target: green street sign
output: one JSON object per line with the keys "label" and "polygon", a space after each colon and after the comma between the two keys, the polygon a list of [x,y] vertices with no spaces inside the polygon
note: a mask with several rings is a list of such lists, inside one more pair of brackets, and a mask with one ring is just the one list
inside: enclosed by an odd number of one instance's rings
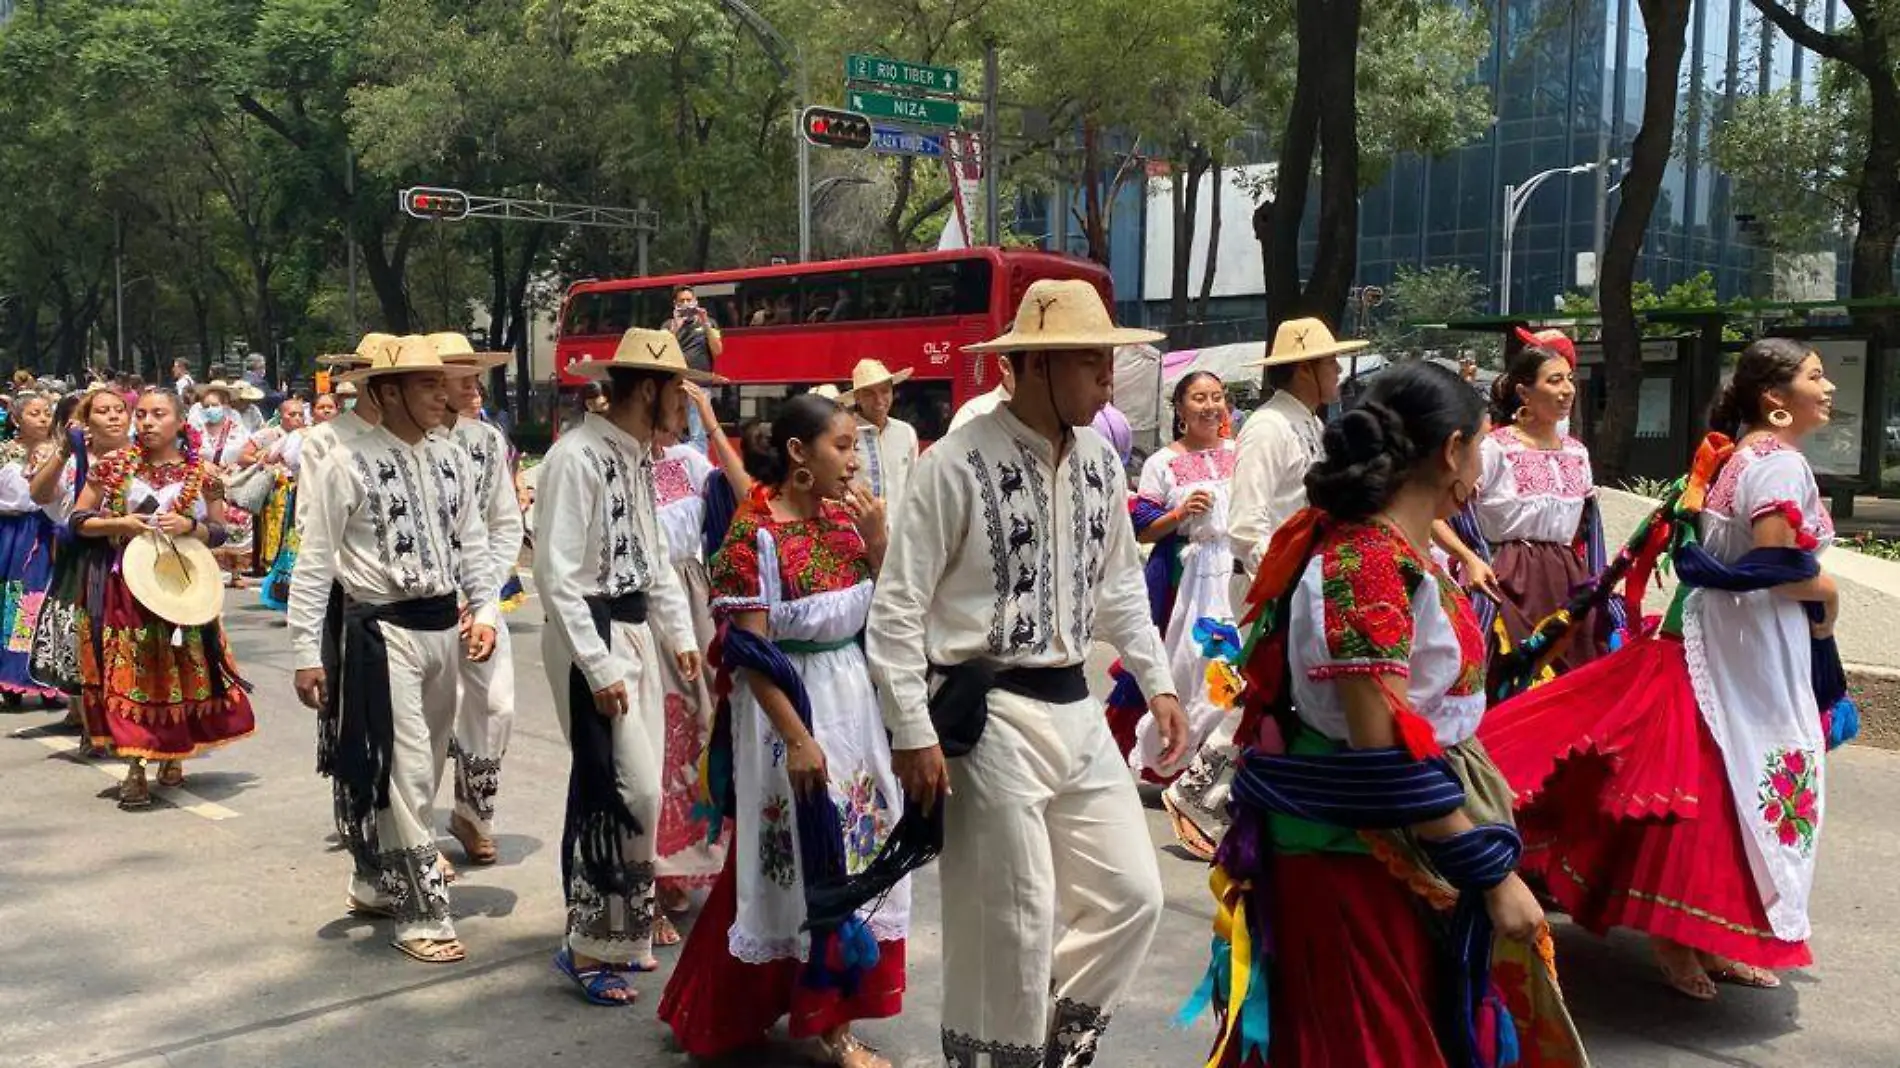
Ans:
{"label": "green street sign", "polygon": [[954,94],[958,92],[960,81],[959,73],[956,69],[918,65],[872,56],[853,54],[846,58],[846,81],[873,82],[933,93]]}
{"label": "green street sign", "polygon": [[949,127],[957,125],[959,120],[959,107],[955,102],[930,99],[902,97],[887,94],[852,90],[847,93],[848,109],[875,118],[888,118],[920,125]]}

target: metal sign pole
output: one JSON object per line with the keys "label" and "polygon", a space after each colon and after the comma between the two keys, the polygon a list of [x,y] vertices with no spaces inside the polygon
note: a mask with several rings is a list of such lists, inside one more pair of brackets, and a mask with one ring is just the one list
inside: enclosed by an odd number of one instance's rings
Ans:
{"label": "metal sign pole", "polygon": [[997,110],[999,87],[999,69],[997,48],[992,44],[985,48],[984,63],[984,104],[982,161],[985,186],[985,245],[993,247],[1000,245],[998,172],[1000,165]]}

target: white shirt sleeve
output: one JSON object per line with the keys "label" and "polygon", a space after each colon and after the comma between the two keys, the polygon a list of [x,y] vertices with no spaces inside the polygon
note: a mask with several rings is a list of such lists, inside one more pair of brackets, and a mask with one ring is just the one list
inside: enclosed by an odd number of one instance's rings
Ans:
{"label": "white shirt sleeve", "polygon": [[899,522],[892,532],[867,622],[866,647],[870,670],[895,751],[923,749],[937,744],[937,736],[928,714],[929,691],[926,622],[937,589],[956,547],[942,517],[961,514],[959,483],[947,464],[924,457],[913,474]]}
{"label": "white shirt sleeve", "polygon": [[[557,628],[592,691],[598,692],[625,678],[631,667],[600,638],[581,590],[595,586],[595,576],[587,573],[587,524],[580,516],[598,523],[599,507],[597,493],[579,456],[556,449],[539,468],[536,502],[537,515],[534,566],[535,578],[547,612],[547,625]],[[566,521],[540,520],[537,513],[545,511],[552,517],[566,517]]]}
{"label": "white shirt sleeve", "polygon": [[494,581],[493,590],[498,590],[518,561],[525,534],[525,522],[507,462],[505,444],[497,433],[496,449],[492,450],[488,461],[493,468],[489,498],[484,504],[488,543],[491,550],[490,571]]}
{"label": "white shirt sleeve", "polygon": [[1229,535],[1234,554],[1249,574],[1254,574],[1269,545],[1276,522],[1272,512],[1273,481],[1280,464],[1281,439],[1274,431],[1279,420],[1267,418],[1264,410],[1255,412],[1247,421],[1238,440],[1229,507]]}
{"label": "white shirt sleeve", "polygon": [[312,469],[312,484],[301,497],[298,518],[302,525],[302,539],[293,570],[287,608],[287,618],[297,670],[320,667],[322,622],[336,571],[336,553],[348,516],[355,506],[356,483],[342,464],[323,464]]}
{"label": "white shirt sleeve", "polygon": [[1120,651],[1124,666],[1132,673],[1146,696],[1175,695],[1177,690],[1162,642],[1150,615],[1150,607],[1130,515],[1125,511],[1108,519],[1102,578],[1096,590],[1096,635]]}

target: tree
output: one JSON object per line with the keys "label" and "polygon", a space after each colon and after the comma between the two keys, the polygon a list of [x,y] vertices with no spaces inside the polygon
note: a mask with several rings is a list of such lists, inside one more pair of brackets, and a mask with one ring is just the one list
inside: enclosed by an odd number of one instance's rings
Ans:
{"label": "tree", "polygon": [[1641,126],[1626,157],[1620,201],[1606,242],[1598,289],[1601,297],[1606,393],[1606,405],[1593,461],[1611,482],[1624,476],[1634,438],[1642,372],[1640,339],[1633,302],[1636,262],[1658,200],[1675,137],[1677,89],[1693,0],[1638,0],[1647,38]]}
{"label": "tree", "polygon": [[1865,134],[1856,192],[1856,229],[1850,269],[1850,292],[1856,299],[1892,295],[1895,248],[1900,245],[1900,121],[1900,36],[1900,8],[1887,0],[1845,0],[1844,5],[1854,18],[1830,31],[1818,29],[1806,22],[1807,4],[1782,4],[1772,0],[1752,0],[1763,16],[1797,45],[1855,71],[1864,82],[1867,104]]}
{"label": "tree", "polygon": [[1764,245],[1785,251],[1809,251],[1842,234],[1853,217],[1860,168],[1866,135],[1865,94],[1855,85],[1843,85],[1845,66],[1824,60],[1820,93],[1811,99],[1789,87],[1737,100],[1733,113],[1716,127],[1709,142],[1712,161],[1734,181],[1733,207],[1756,218]]}
{"label": "tree", "polygon": [[1374,346],[1386,355],[1417,354],[1453,348],[1491,348],[1496,346],[1475,346],[1468,336],[1451,334],[1441,328],[1443,324],[1474,315],[1481,309],[1489,291],[1478,271],[1455,264],[1417,269],[1401,266],[1386,291],[1382,317],[1374,332]]}

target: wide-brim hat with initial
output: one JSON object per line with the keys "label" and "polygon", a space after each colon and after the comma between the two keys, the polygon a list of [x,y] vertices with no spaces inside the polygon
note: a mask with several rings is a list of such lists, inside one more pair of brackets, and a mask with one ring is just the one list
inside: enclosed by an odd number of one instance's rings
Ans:
{"label": "wide-brim hat with initial", "polygon": [[131,539],[125,547],[120,570],[128,590],[141,605],[161,619],[176,626],[201,626],[220,616],[223,604],[224,579],[217,561],[207,544],[193,537],[170,537],[153,530]]}
{"label": "wide-brim hat with initial", "polygon": [[851,390],[854,400],[856,392],[884,385],[896,386],[910,379],[914,373],[914,368],[906,368],[893,373],[882,361],[872,358],[859,360],[852,372]]}
{"label": "wide-brim hat with initial", "polygon": [[505,365],[511,360],[513,354],[505,352],[477,352],[465,335],[452,332],[440,332],[426,336],[443,362],[461,365],[473,366],[483,370]]}
{"label": "wide-brim hat with initial", "polygon": [[1272,348],[1264,360],[1245,363],[1242,367],[1264,367],[1279,366],[1330,357],[1363,349],[1370,344],[1364,340],[1337,340],[1324,322],[1316,318],[1303,318],[1283,322],[1276,332]]}
{"label": "wide-brim hat with initial", "polygon": [[1110,349],[1120,346],[1162,341],[1166,335],[1155,331],[1115,326],[1098,290],[1087,281],[1043,279],[1032,283],[1024,294],[1016,317],[1008,332],[990,341],[963,347],[966,352],[1015,352],[1086,349]]}
{"label": "wide-brim hat with initial", "polygon": [[327,354],[318,357],[318,363],[327,366],[359,367],[369,364],[376,353],[384,346],[399,339],[395,335],[378,332],[371,332],[364,335],[353,353]]}
{"label": "wide-brim hat with initial", "polygon": [[692,368],[687,362],[676,338],[670,331],[633,328],[624,334],[611,359],[581,361],[569,366],[569,374],[585,379],[604,380],[612,369],[643,371],[677,375],[691,382],[713,384],[724,383],[725,379],[713,373]]}
{"label": "wide-brim hat with initial", "polygon": [[338,382],[366,382],[376,378],[413,373],[442,373],[452,378],[479,375],[481,368],[471,365],[446,363],[437,354],[434,346],[425,336],[407,335],[384,344],[374,353],[369,363],[339,375]]}

